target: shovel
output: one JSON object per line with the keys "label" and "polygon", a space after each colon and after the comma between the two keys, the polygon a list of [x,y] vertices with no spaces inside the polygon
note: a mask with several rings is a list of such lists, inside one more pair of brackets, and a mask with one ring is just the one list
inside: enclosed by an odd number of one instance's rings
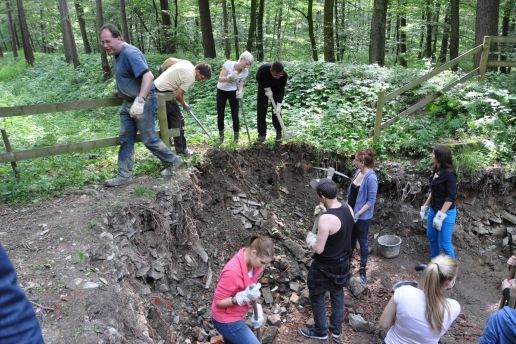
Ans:
{"label": "shovel", "polygon": [[250,144],[251,142],[250,134],[247,121],[247,117],[246,117],[244,112],[243,103],[242,99],[239,99],[240,112],[243,118],[244,118],[244,122],[248,138],[249,142]]}
{"label": "shovel", "polygon": [[337,171],[332,167],[328,168],[318,167],[312,167],[312,168],[320,170],[326,171],[326,178],[328,179],[332,179],[333,175],[336,174],[343,177],[347,179],[350,179],[350,177],[342,173]]}
{"label": "shovel", "polygon": [[214,141],[213,137],[210,134],[201,123],[196,116],[191,110],[186,111],[192,116],[197,123],[202,129],[210,139],[212,141]]}

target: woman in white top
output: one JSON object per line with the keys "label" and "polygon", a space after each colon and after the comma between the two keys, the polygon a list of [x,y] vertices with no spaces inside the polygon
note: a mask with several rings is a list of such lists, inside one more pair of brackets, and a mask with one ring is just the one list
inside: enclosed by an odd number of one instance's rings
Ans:
{"label": "woman in white top", "polygon": [[461,309],[458,301],[444,297],[444,290],[452,288],[455,282],[457,271],[457,264],[451,257],[441,254],[433,259],[425,270],[421,285],[421,289],[408,285],[397,288],[384,310],[378,322],[380,327],[389,328],[384,344],[437,344],[459,314]]}
{"label": "woman in white top", "polygon": [[244,51],[240,56],[239,61],[227,61],[224,63],[220,73],[217,85],[217,122],[219,133],[219,144],[222,144],[224,140],[224,121],[226,101],[229,100],[232,117],[235,143],[238,143],[240,126],[238,112],[238,99],[243,98],[243,88],[245,80],[248,75],[248,69],[254,61],[253,55],[247,51]]}

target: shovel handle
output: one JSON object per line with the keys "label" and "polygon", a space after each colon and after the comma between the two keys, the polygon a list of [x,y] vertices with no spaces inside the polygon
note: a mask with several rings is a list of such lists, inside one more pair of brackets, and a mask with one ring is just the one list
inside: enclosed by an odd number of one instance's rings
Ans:
{"label": "shovel handle", "polygon": [[[514,278],[515,276],[516,270],[516,266],[509,266],[509,271],[507,277],[509,280]],[[500,299],[499,304],[499,309],[503,308],[504,306],[504,298],[503,295]],[[509,302],[510,304],[510,299]]]}

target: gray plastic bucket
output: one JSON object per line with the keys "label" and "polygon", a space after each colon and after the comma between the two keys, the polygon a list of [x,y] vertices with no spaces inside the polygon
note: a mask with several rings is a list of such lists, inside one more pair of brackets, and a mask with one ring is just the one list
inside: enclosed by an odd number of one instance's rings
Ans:
{"label": "gray plastic bucket", "polygon": [[401,238],[395,235],[381,235],[377,240],[379,248],[380,254],[386,258],[394,258],[398,256],[400,252],[400,247],[402,242]]}

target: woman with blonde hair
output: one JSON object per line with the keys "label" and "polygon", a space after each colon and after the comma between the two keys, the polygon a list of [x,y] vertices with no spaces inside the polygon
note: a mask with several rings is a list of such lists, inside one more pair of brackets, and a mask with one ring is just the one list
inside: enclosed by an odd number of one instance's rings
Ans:
{"label": "woman with blonde hair", "polygon": [[[217,330],[223,337],[225,343],[236,344],[259,344],[258,340],[243,319],[248,312],[249,304],[257,300],[260,296],[260,283],[257,283],[265,265],[270,263],[274,256],[274,249],[272,240],[268,237],[262,236],[253,236],[248,246],[240,249],[230,261],[226,264],[221,273],[215,292],[211,308],[212,322]],[[257,315],[253,313],[251,321],[255,329],[263,326],[264,320],[261,304],[256,304]]]}
{"label": "woman with blonde hair", "polygon": [[233,124],[234,138],[235,143],[238,143],[240,126],[238,112],[238,100],[243,98],[243,91],[244,83],[248,75],[248,68],[252,65],[254,58],[252,54],[245,50],[240,56],[238,61],[225,61],[219,75],[217,86],[217,122],[219,133],[219,144],[222,144],[224,140],[224,122],[226,101],[229,100]]}
{"label": "woman with blonde hair", "polygon": [[409,285],[403,285],[396,289],[393,296],[386,306],[378,322],[379,327],[389,328],[384,344],[437,344],[459,314],[461,309],[460,304],[455,300],[445,297],[444,293],[446,289],[450,289],[454,286],[457,273],[457,264],[451,257],[441,254],[433,259],[424,271],[420,289]]}

